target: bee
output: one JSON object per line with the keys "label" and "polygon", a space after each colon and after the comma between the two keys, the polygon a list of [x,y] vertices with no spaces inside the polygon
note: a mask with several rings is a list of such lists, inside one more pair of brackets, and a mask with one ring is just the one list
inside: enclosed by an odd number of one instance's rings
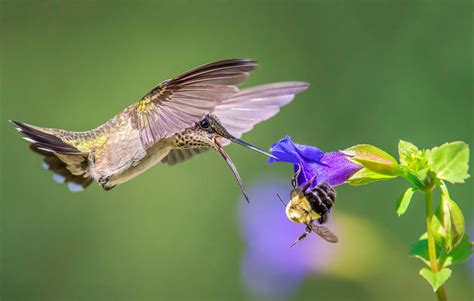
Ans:
{"label": "bee", "polygon": [[325,240],[331,243],[339,242],[337,236],[324,226],[320,226],[314,223],[316,220],[319,224],[323,224],[327,222],[329,216],[329,212],[335,201],[336,197],[336,193],[333,187],[326,183],[320,183],[312,189],[308,190],[315,179],[316,175],[306,184],[301,188],[297,187],[296,179],[301,171],[301,165],[292,179],[292,186],[293,188],[290,194],[291,199],[288,204],[285,204],[281,197],[277,194],[279,198],[285,207],[286,214],[289,220],[306,225],[305,232],[290,246],[292,247],[305,238],[309,233],[313,232]]}

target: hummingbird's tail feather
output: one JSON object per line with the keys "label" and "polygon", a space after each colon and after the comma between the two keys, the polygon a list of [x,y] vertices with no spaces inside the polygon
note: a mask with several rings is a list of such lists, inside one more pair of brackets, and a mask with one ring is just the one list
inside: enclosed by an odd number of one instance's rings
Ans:
{"label": "hummingbird's tail feather", "polygon": [[18,131],[25,135],[24,139],[29,142],[35,144],[38,149],[48,152],[54,152],[62,154],[75,155],[79,155],[84,154],[75,147],[61,139],[61,136],[65,136],[66,131],[51,129],[43,128],[34,126],[24,123],[16,121],[9,121],[14,125]]}
{"label": "hummingbird's tail feather", "polygon": [[91,183],[92,179],[89,173],[88,154],[81,151],[69,143],[67,143],[65,138],[69,132],[61,130],[49,129],[33,126],[17,121],[11,121],[16,127],[16,129],[24,135],[24,139],[30,143],[30,149],[35,152],[43,156],[43,167],[53,172],[53,178],[56,182],[63,183],[67,183],[70,191],[81,191]]}

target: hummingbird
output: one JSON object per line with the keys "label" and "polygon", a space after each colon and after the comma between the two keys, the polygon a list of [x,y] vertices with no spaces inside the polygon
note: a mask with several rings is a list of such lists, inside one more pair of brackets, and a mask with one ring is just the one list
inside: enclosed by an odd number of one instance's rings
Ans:
{"label": "hummingbird", "polygon": [[206,64],[195,68],[160,83],[138,101],[125,109],[103,124],[92,130],[80,132],[51,128],[40,127],[17,121],[9,120],[29,143],[30,149],[43,157],[43,166],[54,173],[53,178],[58,182],[67,183],[71,191],[81,191],[95,180],[104,190],[109,190],[120,184],[125,183],[160,162],[172,165],[177,164],[209,149],[217,150],[231,169],[247,201],[248,197],[241,179],[233,163],[223,147],[234,142],[271,157],[268,153],[240,139],[243,133],[250,131],[254,125],[271,117],[278,113],[281,107],[291,102],[296,94],[305,90],[309,85],[304,82],[283,82],[263,85],[241,90],[236,86],[248,78],[249,72],[255,69],[257,65],[256,61],[245,59],[227,59]]}

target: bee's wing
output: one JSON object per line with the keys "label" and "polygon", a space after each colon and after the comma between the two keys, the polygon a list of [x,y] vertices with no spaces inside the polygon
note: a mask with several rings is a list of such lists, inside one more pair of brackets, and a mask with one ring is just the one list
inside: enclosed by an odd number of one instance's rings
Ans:
{"label": "bee's wing", "polygon": [[[263,85],[242,90],[230,98],[225,100],[215,107],[213,114],[217,116],[219,120],[229,133],[239,139],[244,133],[249,131],[257,124],[272,117],[278,113],[281,107],[287,104],[293,100],[295,95],[307,89],[310,84],[303,82],[283,82],[271,84]],[[227,145],[231,141],[225,140],[221,145]]]}
{"label": "bee's wing", "polygon": [[322,226],[318,226],[314,224],[310,224],[309,226],[314,233],[315,233],[325,240],[331,243],[337,243],[338,241],[338,237],[331,231],[326,227]]}
{"label": "bee's wing", "polygon": [[224,100],[236,94],[239,90],[235,85],[240,83],[246,79],[249,72],[256,68],[256,62],[250,60],[233,59],[215,62],[198,67],[161,83],[135,104],[128,108],[134,127],[139,130],[143,145],[147,148],[163,138],[171,136],[192,126],[214,110],[214,108]]}

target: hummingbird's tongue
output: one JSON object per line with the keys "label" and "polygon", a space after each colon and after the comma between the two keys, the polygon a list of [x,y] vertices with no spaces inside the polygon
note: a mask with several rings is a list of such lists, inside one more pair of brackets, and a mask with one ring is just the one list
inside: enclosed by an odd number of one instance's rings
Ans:
{"label": "hummingbird's tongue", "polygon": [[248,203],[249,203],[249,199],[245,189],[244,185],[236,168],[232,161],[219,142],[218,139],[214,139],[214,141],[216,148],[221,155],[224,159],[231,170],[238,183],[243,195]]}

